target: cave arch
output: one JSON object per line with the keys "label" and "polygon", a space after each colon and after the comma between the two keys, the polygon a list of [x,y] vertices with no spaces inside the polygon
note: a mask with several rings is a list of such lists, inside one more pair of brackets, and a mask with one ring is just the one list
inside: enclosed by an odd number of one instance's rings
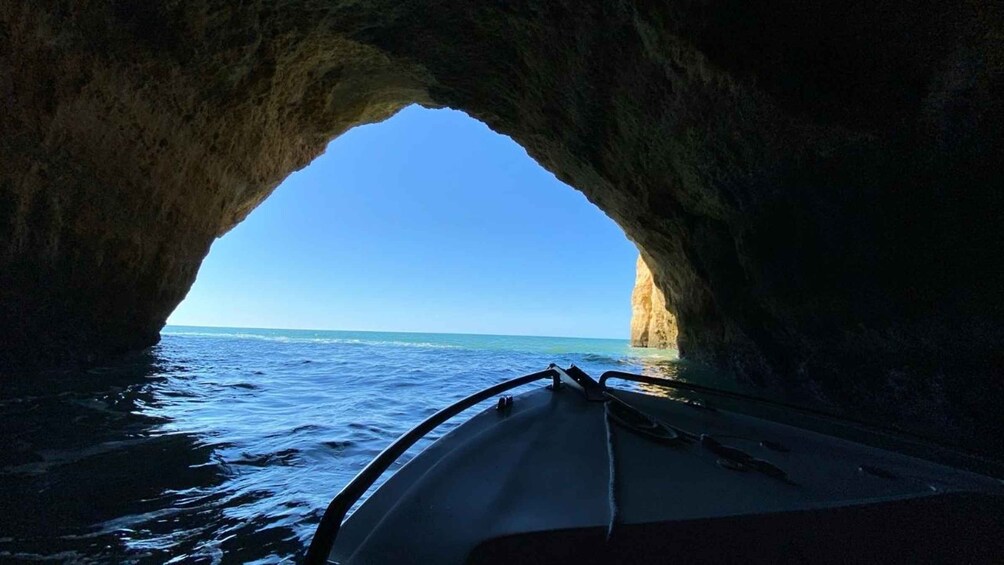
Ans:
{"label": "cave arch", "polygon": [[463,113],[410,106],[384,122],[354,128],[330,143],[308,166],[291,175],[241,223],[213,243],[186,298],[168,318],[167,325],[395,332],[524,335],[607,338],[625,337],[631,324],[629,303],[637,249],[607,216],[528,157],[520,146]]}
{"label": "cave arch", "polygon": [[521,143],[534,158],[605,211],[643,251],[679,322],[682,355],[728,368],[747,381],[784,386],[900,420],[920,420],[952,430],[1000,431],[1003,272],[999,257],[1002,166],[1004,66],[1002,7],[992,1],[903,5],[887,0],[849,10],[843,5],[637,2],[290,2],[281,6],[203,1],[190,2],[5,4],[0,9],[0,155],[5,169],[0,175],[0,306],[3,367],[84,363],[156,342],[158,329],[188,288],[211,241],[235,225],[291,171],[304,166],[333,138],[354,125],[384,119],[408,103],[460,109]]}

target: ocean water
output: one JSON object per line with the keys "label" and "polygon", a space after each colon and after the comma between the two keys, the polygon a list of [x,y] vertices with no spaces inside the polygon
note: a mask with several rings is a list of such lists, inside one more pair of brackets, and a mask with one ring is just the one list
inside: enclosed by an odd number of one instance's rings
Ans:
{"label": "ocean water", "polygon": [[[697,381],[703,378],[675,359],[675,352],[630,348],[625,340],[397,333],[228,329],[168,326],[159,345],[113,365],[78,373],[4,382],[0,400],[0,561],[203,563],[270,563],[296,560],[306,546],[325,506],[344,484],[398,435],[444,406],[491,384],[546,368],[548,363],[575,364],[595,376],[610,368]],[[429,443],[491,403],[464,413],[436,431],[399,461],[397,469]]]}

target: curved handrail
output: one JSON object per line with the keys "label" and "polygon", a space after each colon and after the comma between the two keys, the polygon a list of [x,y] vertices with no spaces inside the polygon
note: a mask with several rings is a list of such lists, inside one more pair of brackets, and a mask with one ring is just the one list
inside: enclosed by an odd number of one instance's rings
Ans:
{"label": "curved handrail", "polygon": [[775,407],[787,409],[822,417],[864,425],[870,425],[869,423],[802,406],[745,394],[682,381],[611,370],[603,373],[598,382],[601,388],[606,389],[606,381],[612,378],[644,383],[662,387],[712,395],[734,399],[759,403]]}
{"label": "curved handrail", "polygon": [[662,387],[712,395],[741,401],[752,402],[820,418],[847,425],[851,424],[863,427],[874,433],[880,433],[890,435],[902,440],[910,440],[919,441],[934,447],[942,447],[931,444],[932,440],[905,430],[893,429],[888,429],[879,424],[808,407],[798,405],[692,383],[619,371],[608,371],[602,374],[598,382],[601,388],[606,389],[605,383],[609,378],[613,378],[649,384]]}
{"label": "curved handrail", "polygon": [[760,404],[825,420],[845,426],[855,426],[866,433],[883,436],[897,442],[901,445],[907,443],[923,448],[929,452],[934,449],[953,466],[960,466],[984,474],[988,474],[998,477],[1004,476],[1004,467],[998,462],[981,455],[961,450],[954,446],[946,445],[935,438],[927,437],[910,431],[831,412],[726,390],[680,381],[612,370],[602,373],[598,383],[602,390],[609,390],[605,382],[611,378],[645,383],[668,388],[706,394]]}
{"label": "curved handrail", "polygon": [[437,412],[411,429],[388,446],[348,483],[335,497],[328,506],[324,513],[303,561],[308,565],[320,565],[326,563],[346,514],[351,507],[404,452],[433,429],[452,417],[472,406],[502,392],[545,378],[559,379],[559,373],[553,367],[542,371],[526,375],[500,383],[469,396]]}

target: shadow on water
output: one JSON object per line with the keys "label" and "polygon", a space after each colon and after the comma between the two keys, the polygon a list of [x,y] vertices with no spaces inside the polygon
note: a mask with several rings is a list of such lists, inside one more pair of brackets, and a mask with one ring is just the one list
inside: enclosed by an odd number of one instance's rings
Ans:
{"label": "shadow on water", "polygon": [[230,494],[220,488],[230,473],[225,462],[215,456],[216,447],[203,436],[171,430],[171,419],[155,413],[160,401],[156,390],[166,379],[165,372],[179,372],[184,367],[170,366],[153,351],[131,357],[116,365],[73,374],[7,378],[0,394],[0,475],[0,561],[52,560],[82,562],[169,562],[173,557],[185,556],[185,562],[218,562],[224,553],[241,561],[242,547],[255,546],[255,557],[270,554],[293,554],[301,545],[290,528],[264,528],[252,521],[227,515]]}

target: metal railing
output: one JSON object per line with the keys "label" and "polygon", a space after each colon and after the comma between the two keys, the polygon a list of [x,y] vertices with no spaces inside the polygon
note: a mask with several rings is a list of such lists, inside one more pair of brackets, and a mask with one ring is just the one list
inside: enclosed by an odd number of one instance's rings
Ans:
{"label": "metal railing", "polygon": [[868,428],[872,431],[907,436],[912,435],[905,431],[884,429],[877,424],[854,418],[808,407],[702,385],[664,378],[654,377],[618,371],[606,371],[601,376],[598,383],[601,388],[607,390],[606,383],[611,378],[643,383],[666,388],[709,395],[762,405],[815,417],[843,424],[851,424]]}
{"label": "metal railing", "polygon": [[[605,401],[611,393],[606,384],[609,379],[619,379],[768,406],[777,409],[865,429],[872,433],[923,444],[927,447],[936,447],[925,438],[913,437],[898,430],[883,429],[875,424],[805,407],[691,383],[618,371],[606,371],[596,383],[575,366],[563,370],[552,364],[548,369],[503,382],[475,393],[437,412],[411,429],[386,448],[361,471],[336,495],[325,511],[303,561],[309,565],[326,564],[346,514],[350,509],[391,465],[407,450],[432,430],[454,416],[479,403],[508,390],[543,379],[552,379],[554,390],[564,383],[580,389],[588,400]],[[945,455],[960,456],[971,464],[973,456],[938,446]],[[987,460],[975,458],[986,465]]]}
{"label": "metal railing", "polygon": [[552,379],[554,387],[558,385],[561,374],[552,364],[551,368],[500,383],[469,396],[439,411],[417,425],[396,440],[386,448],[349,482],[335,497],[328,506],[324,513],[304,558],[304,563],[311,565],[320,565],[326,563],[345,517],[349,510],[390,466],[408,449],[432,430],[454,416],[473,406],[498,394],[529,383],[547,378]]}
{"label": "metal railing", "polygon": [[[1004,465],[1000,462],[982,455],[965,451],[954,445],[946,444],[944,439],[924,435],[885,423],[865,420],[846,415],[794,404],[687,382],[617,371],[607,371],[601,375],[598,384],[603,391],[610,391],[606,384],[609,379],[619,379],[737,401],[746,405],[759,405],[775,410],[769,417],[740,410],[750,415],[804,428],[886,449],[999,478],[1004,477]],[[832,428],[821,429],[806,425],[805,420],[791,421],[790,416],[802,416],[839,427],[844,431],[837,435]],[[856,435],[847,435],[852,430]]]}

